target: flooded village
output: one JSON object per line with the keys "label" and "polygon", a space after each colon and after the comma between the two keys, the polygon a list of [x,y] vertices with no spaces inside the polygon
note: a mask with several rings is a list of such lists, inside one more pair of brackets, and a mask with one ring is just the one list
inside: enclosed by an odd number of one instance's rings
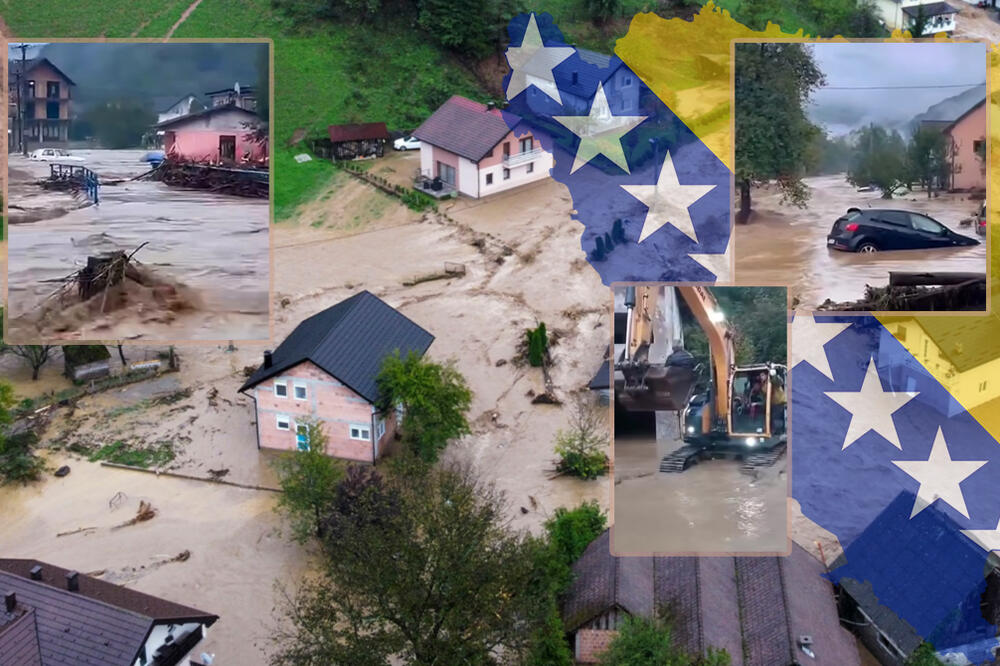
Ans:
{"label": "flooded village", "polygon": [[[162,340],[267,339],[270,284],[268,166],[266,102],[259,105],[254,85],[259,67],[253,48],[268,50],[265,44],[222,57],[223,67],[204,72],[197,83],[179,80],[171,84],[177,91],[212,80],[217,87],[177,97],[157,84],[157,62],[148,55],[137,57],[135,49],[169,49],[155,54],[167,64],[197,57],[220,58],[218,53],[183,52],[184,46],[72,44],[26,45],[24,60],[15,45],[9,62],[8,165],[9,229],[8,340],[158,339]],[[131,55],[136,64],[118,91],[100,83],[115,63]],[[129,271],[121,273],[96,269],[122,253],[129,262]]]}

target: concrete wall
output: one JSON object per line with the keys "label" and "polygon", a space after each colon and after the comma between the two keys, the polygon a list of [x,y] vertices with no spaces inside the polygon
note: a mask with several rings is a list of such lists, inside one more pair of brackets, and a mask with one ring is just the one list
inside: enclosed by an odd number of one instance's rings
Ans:
{"label": "concrete wall", "polygon": [[[370,432],[371,440],[351,438],[351,426],[372,429],[373,421],[377,422],[379,417],[368,401],[312,363],[306,361],[253,388],[257,409],[257,425],[261,448],[288,450],[297,450],[296,425],[313,420],[320,422],[328,440],[326,452],[332,456],[349,460],[373,462],[373,446],[374,432]],[[388,414],[385,419],[385,433],[374,444],[374,460],[383,455],[395,432],[395,414]],[[287,388],[287,397],[279,397],[274,390],[275,383],[284,383]],[[297,384],[306,388],[306,399],[296,399],[294,389]],[[288,430],[278,429],[278,416],[287,417],[289,425]]]}
{"label": "concrete wall", "polygon": [[963,118],[949,131],[953,144],[952,164],[953,168],[953,180],[952,187],[959,190],[980,189],[985,189],[986,183],[986,162],[978,157],[975,151],[975,143],[981,141],[986,142],[987,114],[986,104],[983,103]]}
{"label": "concrete wall", "polygon": [[[519,136],[512,131],[494,148],[491,154],[483,158],[478,164],[479,196],[485,196],[504,191],[549,177],[553,162],[552,155],[541,149],[541,143],[529,133],[524,133]],[[521,154],[521,140],[532,138],[532,148],[526,152],[535,152],[537,156],[527,162],[505,167],[503,145],[508,144],[510,158],[515,158]],[[506,180],[503,176],[506,167],[510,171]],[[487,185],[488,175],[491,176],[491,183]]]}
{"label": "concrete wall", "polygon": [[42,63],[29,71],[25,77],[23,94],[30,95],[28,86],[28,82],[35,81],[35,98],[29,97],[22,99],[22,103],[35,102],[34,119],[46,119],[46,102],[53,101],[46,97],[48,82],[59,82],[60,119],[67,121],[70,117],[70,84],[58,72],[46,63]]}

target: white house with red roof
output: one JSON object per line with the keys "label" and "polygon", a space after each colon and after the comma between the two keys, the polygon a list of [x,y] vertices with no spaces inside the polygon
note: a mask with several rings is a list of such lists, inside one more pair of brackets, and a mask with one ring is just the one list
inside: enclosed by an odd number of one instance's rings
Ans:
{"label": "white house with red roof", "polygon": [[512,131],[498,109],[458,96],[453,96],[431,115],[413,134],[421,141],[421,174],[428,179],[440,178],[445,188],[476,198],[503,191],[548,177],[553,163],[551,154],[544,150],[528,129]]}

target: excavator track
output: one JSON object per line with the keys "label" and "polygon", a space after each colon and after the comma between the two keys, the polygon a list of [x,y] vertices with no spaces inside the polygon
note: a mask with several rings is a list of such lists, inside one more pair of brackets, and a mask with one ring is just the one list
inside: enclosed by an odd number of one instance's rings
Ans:
{"label": "excavator track", "polygon": [[786,443],[782,443],[775,446],[770,450],[766,452],[758,453],[745,457],[739,470],[744,473],[751,473],[760,468],[773,466],[784,453],[786,448]]}
{"label": "excavator track", "polygon": [[659,471],[663,473],[678,473],[685,470],[697,461],[697,460],[703,448],[695,446],[684,446],[663,457],[660,462]]}

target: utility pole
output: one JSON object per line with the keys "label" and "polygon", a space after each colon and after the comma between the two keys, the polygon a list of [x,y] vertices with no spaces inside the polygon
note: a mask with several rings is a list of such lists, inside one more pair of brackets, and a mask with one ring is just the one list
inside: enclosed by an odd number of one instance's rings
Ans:
{"label": "utility pole", "polygon": [[18,88],[17,92],[18,106],[18,121],[19,143],[20,149],[23,156],[28,156],[27,147],[24,138],[24,110],[22,101],[25,71],[26,65],[26,54],[27,44],[22,43],[17,46],[21,51],[20,68],[18,76]]}

